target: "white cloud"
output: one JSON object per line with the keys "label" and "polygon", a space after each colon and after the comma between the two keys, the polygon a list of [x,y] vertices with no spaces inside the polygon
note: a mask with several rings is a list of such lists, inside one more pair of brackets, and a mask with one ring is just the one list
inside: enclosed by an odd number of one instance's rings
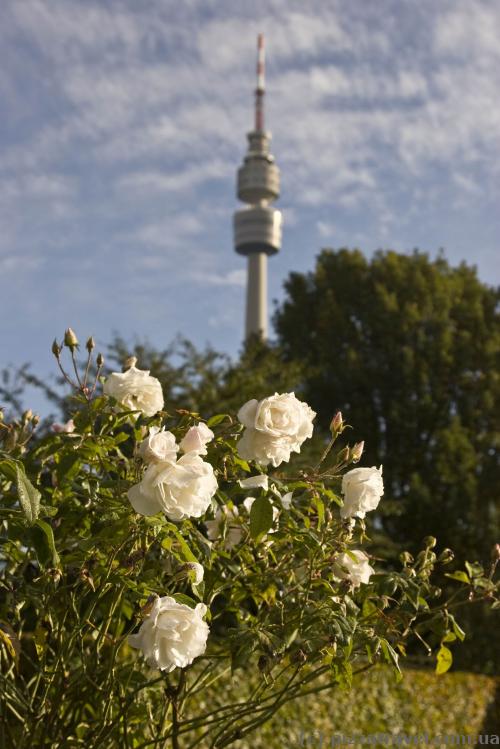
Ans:
{"label": "white cloud", "polygon": [[[497,246],[496,208],[500,190],[500,65],[500,6],[487,0],[422,0],[418,3],[321,0],[308,5],[299,0],[256,0],[251,5],[221,0],[150,0],[147,10],[132,0],[6,0],[0,35],[0,83],[4,105],[0,157],[0,245],[5,268],[44,272],[64,288],[76,265],[90,277],[97,268],[95,294],[104,300],[111,284],[132,294],[135,287],[145,296],[168,284],[171,304],[183,320],[194,317],[184,290],[192,282],[201,296],[203,286],[221,308],[244,283],[244,270],[232,254],[231,215],[237,204],[234,192],[236,173],[246,149],[245,134],[252,122],[256,32],[265,31],[268,49],[267,121],[274,134],[271,148],[282,171],[282,197],[275,206],[284,210],[287,267],[307,268],[314,260],[304,249],[304,236],[323,237],[334,244],[341,225],[343,244],[350,228],[354,242],[395,244],[399,238],[443,244],[446,229],[476,210],[489,211],[489,234],[481,239],[483,247]],[[33,299],[48,292],[41,283],[32,289]],[[441,222],[425,216],[450,209]],[[209,325],[207,316],[191,325]]]}
{"label": "white cloud", "polygon": [[247,274],[246,269],[238,269],[219,273],[205,273],[201,274],[197,272],[193,272],[190,276],[191,279],[196,282],[202,284],[207,284],[213,286],[225,286],[244,287],[246,283],[246,278]]}
{"label": "white cloud", "polygon": [[334,240],[337,233],[337,228],[330,222],[320,220],[316,224],[317,231],[320,237],[329,239]]}
{"label": "white cloud", "polygon": [[220,160],[216,160],[194,165],[188,164],[185,169],[177,172],[166,172],[149,170],[129,173],[120,178],[117,183],[117,189],[129,191],[135,194],[142,194],[183,191],[191,190],[209,180],[219,180],[234,177],[234,168],[229,164]]}
{"label": "white cloud", "polygon": [[200,217],[193,213],[182,212],[171,216],[161,221],[152,222],[139,228],[129,239],[143,244],[169,247],[176,243],[183,238],[201,234],[204,228],[204,225]]}

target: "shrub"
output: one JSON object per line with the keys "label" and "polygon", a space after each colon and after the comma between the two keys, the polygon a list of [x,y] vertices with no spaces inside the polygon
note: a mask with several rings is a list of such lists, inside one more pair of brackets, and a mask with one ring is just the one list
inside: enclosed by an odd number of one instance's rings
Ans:
{"label": "shrub", "polygon": [[[331,438],[316,465],[285,476],[280,469],[311,435],[314,412],[290,393],[244,403],[237,416],[216,413],[205,425],[195,412],[165,412],[160,383],[130,360],[123,373],[110,373],[99,395],[103,359],[96,357],[97,377],[90,379],[94,342],[87,341],[88,361],[80,372],[75,361],[79,341],[69,329],[62,344],[54,343],[53,350],[64,377],[75,387],[73,418],[37,440],[37,418],[29,411],[18,421],[2,424],[2,449],[0,453],[1,529],[0,647],[2,695],[1,729],[5,746],[96,747],[227,746],[256,730],[288,702],[334,686],[349,687],[354,676],[386,661],[399,677],[399,659],[414,640],[435,656],[438,674],[449,670],[454,645],[464,637],[454,612],[465,600],[488,600],[498,606],[495,572],[499,554],[486,572],[475,563],[448,575],[457,585],[451,599],[445,601],[432,579],[435,568],[451,564],[451,551],[434,552],[436,540],[428,536],[416,558],[403,553],[399,569],[383,567],[360,550],[366,538],[364,515],[376,508],[383,490],[380,469],[349,467],[362,456],[362,445],[336,449],[336,439],[346,429],[340,415],[332,421]],[[227,687],[233,675],[242,670],[251,677]],[[68,350],[74,374],[64,368],[61,355]]]}

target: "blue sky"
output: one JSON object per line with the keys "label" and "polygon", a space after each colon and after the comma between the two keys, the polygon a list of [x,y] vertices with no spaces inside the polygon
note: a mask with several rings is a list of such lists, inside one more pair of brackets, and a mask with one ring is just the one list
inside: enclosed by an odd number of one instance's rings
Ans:
{"label": "blue sky", "polygon": [[232,212],[236,208],[235,175],[243,157],[252,120],[256,34],[265,32],[267,49],[267,123],[273,134],[272,150],[282,171],[283,250],[269,262],[271,298],[281,298],[283,281],[291,270],[308,271],[321,247],[358,246],[368,254],[380,247],[406,252],[417,246],[433,254],[442,247],[453,264],[463,260],[476,265],[482,279],[499,283],[500,210],[500,4],[494,0],[341,0],[262,0],[244,4],[229,0],[105,0],[3,0],[0,30],[0,365],[33,361],[38,372],[51,372],[50,343],[70,324],[82,338],[92,333],[103,347],[116,331],[132,341],[136,335],[162,347],[180,332],[195,342],[236,354],[243,332],[245,261],[232,250]]}

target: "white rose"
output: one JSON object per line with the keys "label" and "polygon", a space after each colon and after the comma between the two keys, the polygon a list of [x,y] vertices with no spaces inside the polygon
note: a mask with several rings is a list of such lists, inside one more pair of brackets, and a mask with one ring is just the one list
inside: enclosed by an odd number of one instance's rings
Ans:
{"label": "white rose", "polygon": [[281,463],[289,460],[291,452],[299,452],[303,442],[312,436],[315,413],[307,404],[298,400],[293,393],[276,394],[260,401],[254,399],[247,402],[239,411],[238,418],[246,428],[244,433],[238,444],[238,450],[241,457],[247,460],[254,460],[264,465],[271,464],[276,467]]}
{"label": "white rose", "polygon": [[333,568],[335,577],[342,579],[348,579],[354,587],[358,587],[362,583],[368,583],[371,575],[374,573],[374,569],[370,566],[368,557],[362,550],[353,550],[349,552],[356,557],[356,561],[346,553],[339,555],[335,560]]}
{"label": "white rose", "polygon": [[201,455],[206,455],[207,453],[206,444],[215,438],[213,431],[209,429],[205,423],[201,422],[201,423],[190,428],[180,443],[180,448],[183,453],[194,452]]}
{"label": "white rose", "polygon": [[251,489],[256,488],[263,488],[266,492],[268,489],[268,476],[264,474],[254,476],[244,479],[238,481],[239,485],[243,488]]}
{"label": "white rose", "polygon": [[162,389],[159,380],[149,375],[149,371],[140,370],[133,366],[123,373],[112,372],[105,381],[103,389],[104,394],[113,397],[128,410],[140,411],[147,416],[152,416],[163,409],[164,403]]}
{"label": "white rose", "polygon": [[209,628],[203,618],[208,608],[201,602],[193,609],[184,604],[177,603],[174,598],[167,596],[156,599],[151,611],[142,624],[137,634],[129,636],[128,641],[131,646],[140,649],[150,666],[169,672],[173,671],[176,667],[183,668],[191,664],[194,659],[204,653],[209,632]]}
{"label": "white rose", "polygon": [[343,477],[341,490],[344,497],[344,503],[340,510],[340,514],[343,519],[355,517],[364,518],[366,513],[373,510],[378,506],[380,499],[384,492],[381,466],[378,470],[376,467],[368,468],[356,468],[346,473]]}
{"label": "white rose", "polygon": [[227,550],[231,549],[241,541],[243,537],[243,528],[238,523],[239,512],[236,506],[230,509],[225,506],[222,508],[218,506],[213,520],[205,520],[205,524],[207,528],[207,533],[209,540],[216,541],[222,534],[224,523],[226,523],[226,532],[224,542],[224,546]]}
{"label": "white rose", "polygon": [[179,448],[176,443],[175,436],[170,432],[154,426],[149,429],[148,436],[141,442],[138,448],[138,453],[145,462],[155,462],[162,461],[175,462],[177,458],[177,452]]}
{"label": "white rose", "polygon": [[140,514],[149,516],[163,511],[171,520],[178,521],[188,517],[200,517],[209,507],[218,485],[211,465],[202,460],[198,455],[190,453],[181,457],[176,463],[151,463],[147,469],[141,482],[131,487],[127,495],[134,509]]}
{"label": "white rose", "polygon": [[292,449],[290,442],[273,438],[252,428],[247,428],[238,442],[237,447],[240,457],[246,460],[253,460],[262,465],[267,465],[270,463],[275,467],[290,460]]}

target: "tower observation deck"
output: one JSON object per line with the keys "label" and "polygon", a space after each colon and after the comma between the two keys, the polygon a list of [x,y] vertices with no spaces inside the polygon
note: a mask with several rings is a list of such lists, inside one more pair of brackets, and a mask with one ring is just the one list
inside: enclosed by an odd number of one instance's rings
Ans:
{"label": "tower observation deck", "polygon": [[248,135],[248,150],[242,165],[238,170],[237,185],[237,198],[248,206],[234,213],[234,243],[236,252],[248,257],[245,336],[259,335],[263,340],[267,338],[268,329],[267,310],[267,257],[277,253],[281,246],[282,213],[269,205],[280,196],[280,173],[273,156],[269,153],[270,133],[264,129],[265,63],[264,41],[263,34],[258,35],[257,84],[255,95],[255,127]]}

